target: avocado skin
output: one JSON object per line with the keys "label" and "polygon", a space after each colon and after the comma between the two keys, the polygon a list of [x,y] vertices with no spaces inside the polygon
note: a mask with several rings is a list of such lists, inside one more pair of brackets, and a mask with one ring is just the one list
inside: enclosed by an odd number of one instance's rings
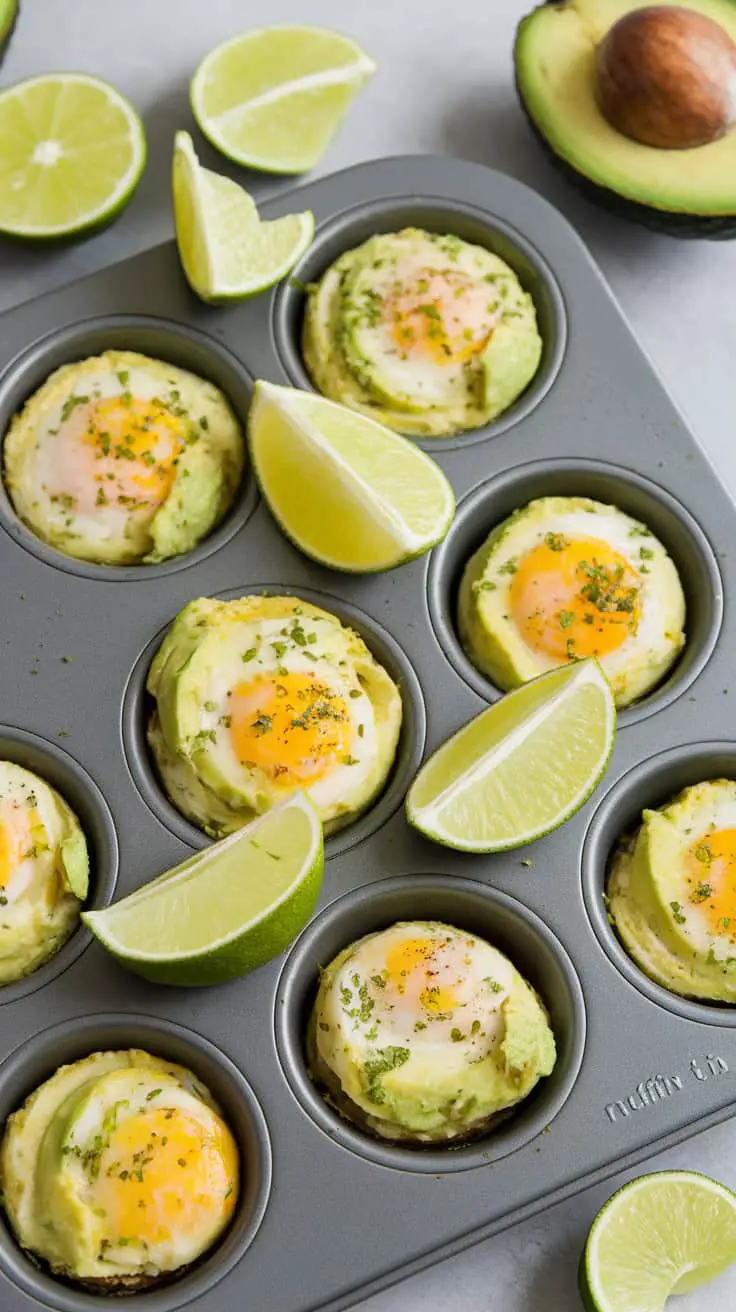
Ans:
{"label": "avocado skin", "polygon": [[[622,196],[616,191],[593,182],[556,153],[528,110],[518,70],[515,65],[515,84],[518,97],[526,119],[547,158],[575,190],[587,200],[612,215],[638,224],[658,233],[683,239],[736,240],[736,214],[709,216],[657,209]],[[544,0],[549,5],[559,4],[561,0]]]}
{"label": "avocado skin", "polygon": [[20,14],[20,5],[19,0],[16,0],[15,4],[11,9],[9,16],[4,27],[0,27],[0,64],[2,64],[7,48],[9,42],[15,30]]}

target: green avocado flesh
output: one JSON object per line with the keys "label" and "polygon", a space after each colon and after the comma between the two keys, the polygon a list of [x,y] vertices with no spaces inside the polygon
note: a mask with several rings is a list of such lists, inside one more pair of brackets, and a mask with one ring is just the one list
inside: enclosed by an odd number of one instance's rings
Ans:
{"label": "green avocado flesh", "polygon": [[606,897],[609,917],[630,956],[649,977],[668,990],[679,995],[729,1003],[736,1003],[736,919],[730,914],[729,863],[736,809],[736,782],[718,778],[689,787],[660,810],[645,810],[637,833],[622,839],[612,861]]}
{"label": "green avocado flesh", "polygon": [[[682,150],[657,149],[631,140],[609,125],[597,105],[594,90],[595,50],[610,29],[623,16],[647,5],[631,0],[570,0],[566,3],[541,5],[524,19],[518,29],[515,46],[515,64],[518,89],[531,122],[554,155],[582,179],[638,205],[675,215],[730,216],[736,213],[736,134],[732,133],[708,145]],[[736,40],[736,4],[731,0],[691,0],[688,8],[716,22]]]}

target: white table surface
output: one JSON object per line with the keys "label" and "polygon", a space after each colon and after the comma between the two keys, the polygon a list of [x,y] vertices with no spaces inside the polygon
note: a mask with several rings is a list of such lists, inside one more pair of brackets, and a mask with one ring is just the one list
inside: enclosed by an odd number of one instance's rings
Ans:
{"label": "white table surface", "polygon": [[[456,7],[442,0],[170,0],[21,0],[21,19],[0,71],[0,86],[44,70],[82,69],[108,78],[133,100],[144,118],[149,142],[148,168],[132,205],[111,230],[73,248],[48,253],[0,247],[0,308],[7,307],[169,237],[173,233],[168,187],[173,131],[188,127],[198,141],[204,163],[239,176],[199,139],[188,108],[187,81],[204,53],[246,27],[291,20],[348,30],[376,58],[380,70],[351,111],[319,171],[331,171],[371,157],[404,152],[445,152],[506,170],[538,189],[567,215],[587,241],[613,287],[640,340],[735,495],[736,449],[734,422],[736,340],[736,243],[682,242],[654,235],[604,216],[573,195],[544,160],[521,115],[513,89],[511,49],[515,25],[527,7],[527,0],[466,0]],[[571,1312],[578,1307],[575,1266],[590,1220],[622,1176],[579,1196],[357,1306],[356,1312]],[[650,1168],[678,1167],[706,1172],[736,1189],[736,1129],[728,1123],[650,1161]],[[736,1267],[707,1290],[676,1302],[681,1312],[732,1312],[736,1302]],[[265,196],[285,184],[241,175],[257,196]]]}

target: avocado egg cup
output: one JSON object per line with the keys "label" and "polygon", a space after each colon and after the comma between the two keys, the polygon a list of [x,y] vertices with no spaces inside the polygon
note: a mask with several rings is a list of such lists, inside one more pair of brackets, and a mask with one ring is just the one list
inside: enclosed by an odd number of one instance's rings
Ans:
{"label": "avocado egg cup", "polygon": [[478,936],[439,922],[400,922],[349,945],[323,970],[306,1037],[310,1073],[342,1115],[376,1136],[404,1144],[453,1143],[481,1134],[530,1094],[539,1080],[553,1072],[557,1048],[546,1010],[536,993],[505,955]]}
{"label": "avocado egg cup", "polygon": [[76,815],[60,795],[41,778],[17,764],[0,761],[0,986],[30,975],[59,950],[78,926],[80,912],[88,891],[89,863],[86,839]]}
{"label": "avocado egg cup", "polygon": [[156,1283],[196,1262],[215,1244],[230,1223],[239,1193],[239,1159],[236,1144],[207,1088],[187,1069],[138,1050],[98,1052],[59,1069],[32,1093],[20,1109],[8,1118],[0,1147],[0,1182],[4,1209],[17,1242],[61,1277],[111,1293],[132,1292]]}
{"label": "avocado egg cup", "polygon": [[496,526],[465,566],[458,597],[458,627],[461,643],[472,664],[506,692],[553,668],[575,659],[597,657],[612,686],[617,707],[624,708],[653,689],[673,666],[685,643],[686,602],[678,571],[663,545],[646,526],[613,506],[583,497],[550,496],[534,500]]}
{"label": "avocado egg cup", "polygon": [[728,1003],[736,1003],[736,781],[717,779],[688,787],[663,808],[644,811],[641,825],[635,834],[622,839],[612,861],[606,896],[608,915],[629,955],[651,979],[670,991],[683,996]]}
{"label": "avocado egg cup", "polygon": [[241,480],[244,458],[244,439],[240,425],[223,393],[211,383],[173,365],[132,352],[113,350],[57,369],[13,419],[3,443],[5,485],[16,513],[38,538],[69,556],[89,562],[111,565],[152,564],[189,552],[214,529],[232,505]]}
{"label": "avocado egg cup", "polygon": [[509,265],[485,248],[454,237],[407,227],[398,233],[378,235],[338,258],[309,293],[303,333],[303,357],[314,384],[324,395],[372,417],[398,432],[414,436],[441,437],[481,427],[506,411],[534,378],[543,350],[534,303]]}
{"label": "avocado egg cup", "polygon": [[403,716],[400,690],[358,635],[330,613],[294,597],[253,595],[230,601],[202,598],[189,603],[173,623],[152,662],[146,688],[156,703],[148,724],[148,742],[165,790],[177,809],[214,838],[230,834],[301,788],[306,790],[328,833],[353,822],[382,790],[393,765]]}

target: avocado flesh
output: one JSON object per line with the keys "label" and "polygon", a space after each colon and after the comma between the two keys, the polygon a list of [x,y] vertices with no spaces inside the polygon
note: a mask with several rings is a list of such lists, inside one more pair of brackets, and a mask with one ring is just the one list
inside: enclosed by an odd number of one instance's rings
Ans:
{"label": "avocado flesh", "polygon": [[[623,136],[608,124],[598,107],[594,92],[595,49],[613,24],[624,15],[647,5],[623,0],[575,0],[565,4],[546,4],[533,11],[519,26],[515,48],[517,88],[534,129],[569,177],[592,199],[654,226],[688,235],[730,235],[729,220],[736,216],[736,137],[733,133],[711,144],[686,150],[664,150],[642,145]],[[729,0],[693,0],[688,7],[718,23],[736,40],[736,5]]]}
{"label": "avocado flesh", "polygon": [[[727,938],[718,935],[697,910],[701,899],[692,896],[692,888],[683,877],[688,852],[705,829],[721,827],[713,801],[732,807],[736,793],[736,784],[729,780],[711,780],[686,789],[660,810],[644,810],[640,829],[621,841],[612,861],[606,897],[609,918],[631,959],[654,981],[676,995],[732,1004],[736,1001],[736,958]],[[703,879],[707,882],[709,873],[703,865]]]}

